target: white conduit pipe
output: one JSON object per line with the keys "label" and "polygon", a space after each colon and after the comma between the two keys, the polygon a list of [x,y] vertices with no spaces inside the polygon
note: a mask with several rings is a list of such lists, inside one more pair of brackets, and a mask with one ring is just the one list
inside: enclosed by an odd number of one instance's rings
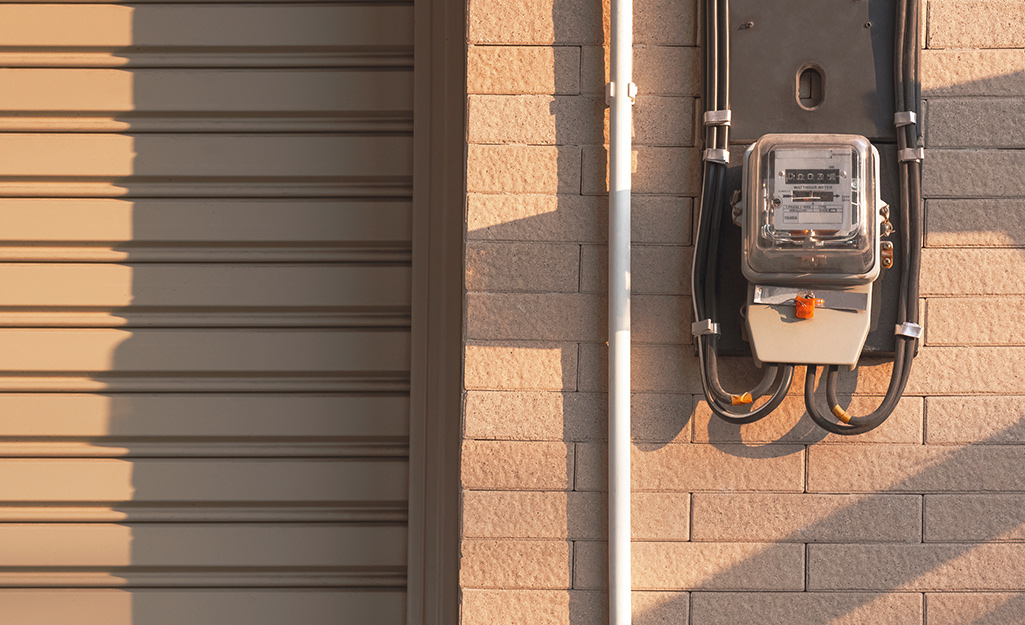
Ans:
{"label": "white conduit pipe", "polygon": [[608,435],[609,467],[608,491],[609,507],[609,625],[631,625],[631,502],[630,465],[631,440],[630,427],[630,332],[631,150],[632,106],[636,90],[632,80],[632,0],[611,0],[610,67],[610,83],[607,87],[607,101],[610,107],[609,192],[609,427]]}

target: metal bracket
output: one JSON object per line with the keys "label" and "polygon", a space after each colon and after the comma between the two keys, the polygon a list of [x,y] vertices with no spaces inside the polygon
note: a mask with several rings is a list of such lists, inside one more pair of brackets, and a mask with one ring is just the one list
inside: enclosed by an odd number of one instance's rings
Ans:
{"label": "metal bracket", "polygon": [[719,335],[720,333],[719,324],[712,322],[710,318],[704,320],[692,323],[692,336],[713,335]]}
{"label": "metal bracket", "polygon": [[[615,97],[615,82],[608,82],[605,87],[605,101],[607,106],[611,106],[613,98]],[[630,104],[635,104],[638,89],[636,83],[630,82],[627,86],[627,96],[630,100]]]}
{"label": "metal bracket", "polygon": [[898,151],[898,160],[903,163],[904,162],[914,161],[921,162],[924,158],[924,148],[907,148]]}
{"label": "metal bracket", "polygon": [[905,324],[895,325],[895,335],[918,339],[922,335],[923,327],[919,324],[908,322],[903,323]]}
{"label": "metal bracket", "polygon": [[727,109],[726,110],[708,111],[705,112],[703,118],[703,122],[705,126],[731,126],[731,110]]}
{"label": "metal bracket", "polygon": [[904,111],[895,113],[894,118],[894,125],[899,128],[904,126],[917,124],[917,114],[913,111]]}
{"label": "metal bracket", "polygon": [[732,209],[732,221],[737,227],[742,226],[743,212],[744,207],[742,201],[742,193],[740,188],[734,190],[730,200],[730,205]]}
{"label": "metal bracket", "polygon": [[795,303],[797,295],[806,296],[813,292],[816,299],[822,300],[822,304],[817,304],[817,308],[862,312],[868,310],[868,293],[862,292],[823,290],[819,289],[798,288],[754,285],[753,303],[771,305],[790,305]]}
{"label": "metal bracket", "polygon": [[704,150],[703,156],[703,160],[725,164],[729,163],[730,156],[729,151],[724,149],[709,148]]}

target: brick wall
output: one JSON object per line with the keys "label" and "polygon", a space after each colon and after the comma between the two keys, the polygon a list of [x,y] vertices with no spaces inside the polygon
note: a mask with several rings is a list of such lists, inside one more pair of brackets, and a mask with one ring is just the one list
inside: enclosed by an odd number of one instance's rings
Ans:
{"label": "brick wall", "polygon": [[[926,624],[1022,623],[1025,604],[1025,375],[1025,221],[1025,6],[1020,0],[930,0],[923,65],[927,158],[925,166],[926,233],[922,280],[928,334],[903,402],[884,427],[853,440],[824,435],[803,412],[803,374],[780,409],[762,422],[738,428],[714,419],[702,401],[690,336],[689,276],[692,212],[700,171],[695,128],[701,77],[694,0],[638,0],[635,4],[636,159],[633,238],[633,479],[635,624]],[[608,8],[581,0],[469,0],[465,402],[463,435],[462,618],[464,624],[591,625],[605,619],[606,236],[604,87]],[[889,365],[871,362],[842,380],[855,414],[874,409],[888,382]],[[753,372],[745,360],[725,362],[727,377],[750,379]]]}

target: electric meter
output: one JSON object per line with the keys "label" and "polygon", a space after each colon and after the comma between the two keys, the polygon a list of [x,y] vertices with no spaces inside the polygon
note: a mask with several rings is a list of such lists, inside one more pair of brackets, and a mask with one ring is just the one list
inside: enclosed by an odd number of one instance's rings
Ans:
{"label": "electric meter", "polygon": [[748,148],[744,159],[743,271],[750,284],[746,317],[756,361],[769,362],[856,365],[870,326],[871,285],[880,272],[880,231],[884,206],[879,196],[879,154],[866,138],[855,135],[811,134],[772,134],[763,136]]}

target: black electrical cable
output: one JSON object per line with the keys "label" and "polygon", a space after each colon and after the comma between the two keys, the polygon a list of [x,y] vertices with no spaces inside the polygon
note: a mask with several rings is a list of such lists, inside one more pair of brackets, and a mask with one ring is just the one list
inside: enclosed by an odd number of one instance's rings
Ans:
{"label": "black electrical cable", "polygon": [[[719,2],[715,0],[709,0],[706,5],[710,9],[706,15],[707,23],[707,29],[706,48],[711,51],[710,71],[706,75],[706,95],[705,102],[706,110],[713,111],[719,110],[719,89],[721,53],[719,42],[719,32],[717,27]],[[719,139],[718,126],[712,125],[706,127],[710,136],[710,141],[705,146],[718,147]]]}
{"label": "black electrical cable", "polygon": [[[719,34],[718,38],[720,47],[718,55],[720,65],[719,69],[722,75],[718,83],[718,97],[719,103],[723,109],[730,109],[730,53],[729,46],[730,36],[729,13],[729,0],[721,0],[719,7],[717,28]],[[720,129],[719,143],[715,147],[728,150],[730,125],[722,125]],[[725,177],[725,166],[722,173]]]}
{"label": "black electrical cable", "polygon": [[[765,364],[762,380],[749,392],[734,395],[724,390],[718,378],[717,341],[715,333],[696,337],[703,391],[709,406],[716,415],[732,423],[750,423],[772,412],[786,396],[793,380],[793,365]],[[725,163],[704,160],[702,184],[692,277],[692,293],[695,317],[697,321],[710,320],[713,324],[717,321],[716,299],[718,247],[727,185]],[[729,110],[729,0],[705,0],[705,60],[706,78],[704,95],[706,111]],[[704,147],[724,151],[728,149],[729,125],[709,124],[704,127]],[[768,394],[772,395],[764,404],[752,409],[753,402]]]}
{"label": "black electrical cable", "polygon": [[[816,404],[814,392],[817,366],[809,364],[805,383],[805,401],[810,416],[818,425],[831,432],[847,435],[864,433],[880,425],[895,409],[907,385],[917,348],[917,338],[898,334],[896,338],[894,363],[889,384],[883,400],[877,409],[866,417],[851,417],[840,407],[837,395],[838,365],[828,365],[826,377],[826,395],[835,416],[845,424],[838,423],[823,415]],[[916,160],[902,160],[899,164],[901,215],[900,231],[902,256],[900,293],[897,324],[919,323],[918,293],[921,258],[921,163]],[[918,0],[900,0],[897,11],[895,46],[894,82],[897,111],[912,111],[917,117],[920,100],[919,63],[920,7]],[[897,138],[898,155],[908,148],[919,148],[919,133],[914,123],[898,127]]]}
{"label": "black electrical cable", "polygon": [[[768,365],[766,373],[773,372],[775,376],[770,383],[764,386],[773,388],[773,393],[769,400],[760,406],[752,410],[743,411],[739,408],[727,405],[712,396],[709,389],[706,366],[702,366],[701,373],[705,398],[712,412],[725,421],[736,424],[744,424],[756,421],[766,416],[776,409],[786,396],[792,384],[794,369],[792,365]],[[710,351],[706,351],[705,344],[709,340],[709,336],[701,336],[698,343],[699,355],[703,364],[707,362],[706,356],[711,357]],[[763,386],[763,381],[756,389]]]}

